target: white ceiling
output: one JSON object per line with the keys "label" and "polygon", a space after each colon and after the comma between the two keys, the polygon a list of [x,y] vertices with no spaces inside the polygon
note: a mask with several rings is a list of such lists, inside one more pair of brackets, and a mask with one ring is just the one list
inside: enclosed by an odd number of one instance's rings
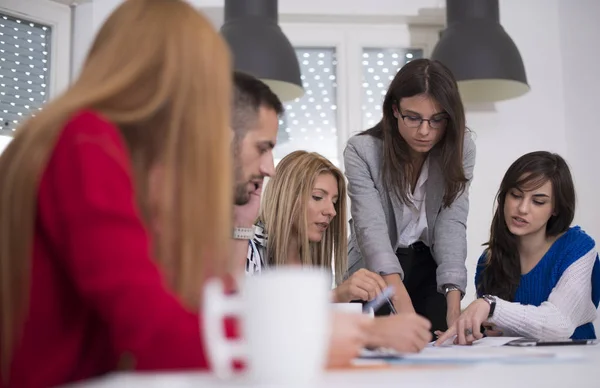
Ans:
{"label": "white ceiling", "polygon": [[[443,26],[445,19],[445,10],[441,4],[444,0],[426,0],[431,3],[437,2],[441,3],[434,7],[417,8],[414,10],[416,14],[410,16],[403,14],[380,14],[376,12],[374,14],[354,13],[347,13],[333,14],[331,13],[321,14],[317,12],[302,12],[298,13],[291,9],[286,12],[280,12],[279,17],[279,23],[293,23],[298,22],[305,23],[309,22],[314,23],[340,23],[363,24],[389,24],[406,23],[418,25]],[[187,0],[202,9],[203,13],[209,18],[216,28],[220,28],[223,23],[224,15],[223,0]],[[106,0],[49,0],[62,4],[73,6],[81,4],[94,2],[98,3]],[[288,7],[293,4],[298,0],[287,0]],[[318,4],[321,0],[312,0],[311,4]],[[398,0],[385,0],[389,2],[400,1]],[[337,2],[343,2],[349,0],[337,0]],[[359,3],[365,0],[355,0]]]}
{"label": "white ceiling", "polygon": [[79,4],[92,2],[94,0],[50,0],[52,1],[63,4],[68,5],[72,5],[74,6]]}

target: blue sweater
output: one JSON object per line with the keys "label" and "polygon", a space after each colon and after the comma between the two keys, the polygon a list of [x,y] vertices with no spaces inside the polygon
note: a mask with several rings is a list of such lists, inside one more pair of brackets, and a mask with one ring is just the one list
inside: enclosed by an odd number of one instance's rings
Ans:
{"label": "blue sweater", "polygon": [[[522,275],[513,301],[526,305],[540,306],[544,302],[548,300],[550,294],[564,272],[568,267],[587,253],[595,246],[595,241],[578,226],[574,226],[554,242],[550,248],[537,265],[529,273]],[[597,309],[600,298],[600,263],[597,256],[591,275],[592,289],[591,299]],[[593,323],[591,322],[578,326],[570,338],[575,339],[596,339]],[[476,289],[481,281],[481,273],[486,265],[486,251],[479,257],[475,278]],[[477,293],[480,298],[482,293],[478,289]]]}

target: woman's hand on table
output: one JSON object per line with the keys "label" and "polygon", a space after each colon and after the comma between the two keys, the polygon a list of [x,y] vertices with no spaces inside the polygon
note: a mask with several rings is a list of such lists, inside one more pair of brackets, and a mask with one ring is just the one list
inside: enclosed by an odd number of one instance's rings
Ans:
{"label": "woman's hand on table", "polygon": [[424,348],[432,339],[430,321],[425,318],[414,313],[399,313],[399,314],[382,317],[375,317],[374,324],[370,329],[369,341],[368,347],[380,347],[391,348],[400,352],[418,352]]}
{"label": "woman's hand on table", "polygon": [[351,361],[359,355],[361,350],[366,347],[368,339],[368,334],[373,324],[373,319],[367,315],[352,313],[333,312],[333,315],[327,363],[328,368],[344,367],[350,365]]}
{"label": "woman's hand on table", "polygon": [[499,328],[495,325],[488,322],[483,322],[482,325],[484,328],[484,335],[488,337],[499,337],[504,335],[501,329]]}
{"label": "woman's hand on table", "polygon": [[490,307],[489,303],[482,299],[477,299],[468,306],[451,327],[444,333],[440,332],[434,333],[439,336],[435,343],[436,346],[442,345],[448,340],[455,336],[454,344],[469,345],[479,339],[483,338],[483,333],[481,333],[481,325],[488,319]]}
{"label": "woman's hand on table", "polygon": [[334,290],[333,297],[333,301],[339,303],[346,303],[355,300],[359,300],[368,301],[372,300],[384,290],[387,285],[384,279],[379,275],[363,268],[352,274],[350,277]]}

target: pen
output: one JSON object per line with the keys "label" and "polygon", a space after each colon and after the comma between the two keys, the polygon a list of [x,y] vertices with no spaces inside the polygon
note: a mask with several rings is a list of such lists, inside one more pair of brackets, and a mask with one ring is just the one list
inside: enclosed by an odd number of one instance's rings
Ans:
{"label": "pen", "polygon": [[393,303],[390,298],[387,298],[387,302],[388,301],[391,313],[395,315],[396,313],[397,315],[397,311],[396,311],[394,306]]}
{"label": "pen", "polygon": [[394,315],[397,313],[393,306],[393,304],[390,299],[394,294],[394,289],[392,286],[388,286],[374,299],[363,306],[363,312],[368,312],[372,309],[373,311],[377,311],[385,302],[389,303],[391,311]]}

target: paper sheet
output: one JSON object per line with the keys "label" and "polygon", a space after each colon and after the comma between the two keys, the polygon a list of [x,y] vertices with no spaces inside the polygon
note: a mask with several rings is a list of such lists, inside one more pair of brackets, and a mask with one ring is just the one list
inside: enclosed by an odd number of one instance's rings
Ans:
{"label": "paper sheet", "polygon": [[[442,346],[434,346],[435,341],[428,344],[424,350],[424,351],[429,348],[438,349],[456,348],[461,349],[477,347],[477,348],[500,347],[511,341],[522,337],[486,337],[474,342],[471,346],[457,345],[453,345],[454,338],[447,340]],[[360,356],[366,358],[391,357],[398,357],[411,356],[411,353],[401,353],[389,348],[380,348],[372,350],[364,349]]]}
{"label": "paper sheet", "polygon": [[444,364],[494,362],[516,362],[521,363],[571,359],[579,359],[583,356],[577,353],[561,354],[552,349],[532,348],[520,348],[504,346],[506,343],[520,337],[486,337],[469,346],[465,346],[449,344],[441,346],[434,346],[430,344],[419,353],[402,353],[389,349],[364,350],[360,355],[360,359],[376,359],[394,363],[440,363]]}
{"label": "paper sheet", "polygon": [[[481,339],[474,342],[470,347],[498,347],[503,346],[507,343],[514,340],[519,339],[524,337],[506,337],[501,336],[497,337],[485,337]],[[464,348],[464,345],[453,345],[454,337],[445,342],[441,347],[459,347]],[[433,344],[436,342],[434,341],[430,343],[429,342],[428,347],[435,347]]]}

